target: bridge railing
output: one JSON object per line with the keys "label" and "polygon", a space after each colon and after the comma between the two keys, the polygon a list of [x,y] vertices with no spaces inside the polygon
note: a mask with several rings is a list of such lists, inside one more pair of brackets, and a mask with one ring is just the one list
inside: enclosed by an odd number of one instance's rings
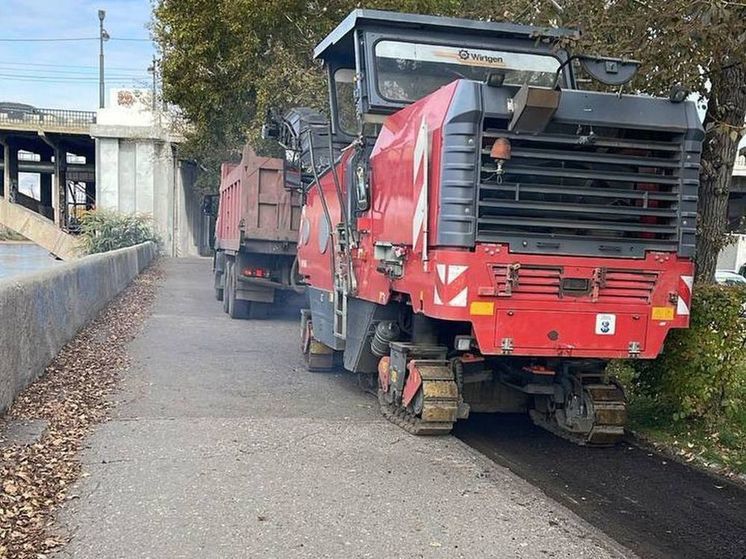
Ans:
{"label": "bridge railing", "polygon": [[86,130],[92,124],[96,123],[96,112],[60,109],[2,107],[0,104],[0,127],[19,126],[41,128],[60,128]]}

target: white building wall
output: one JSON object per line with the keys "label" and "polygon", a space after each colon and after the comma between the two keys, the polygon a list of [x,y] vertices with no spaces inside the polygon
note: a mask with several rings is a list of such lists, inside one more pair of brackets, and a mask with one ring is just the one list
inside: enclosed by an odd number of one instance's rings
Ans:
{"label": "white building wall", "polygon": [[[97,189],[96,198],[98,207],[102,209],[113,210],[119,210],[119,140],[116,138],[101,138],[96,140],[97,151],[96,164],[96,181]],[[56,203],[56,197],[54,199]]]}
{"label": "white building wall", "polygon": [[154,168],[157,163],[156,159],[154,155],[155,150],[154,141],[150,140],[138,140],[135,145],[135,155],[136,165],[134,171],[134,176],[133,185],[135,196],[134,205],[131,211],[141,214],[153,215],[154,211],[154,199],[155,195],[154,191],[156,179],[154,172]]}
{"label": "white building wall", "polygon": [[209,220],[205,219],[201,210],[203,201],[193,194],[192,186],[196,177],[194,166],[180,160],[176,170],[176,197],[177,215],[175,233],[177,237],[178,256],[200,256],[199,247],[208,236],[203,229],[209,227]]}
{"label": "white building wall", "polygon": [[722,249],[718,257],[717,265],[717,269],[738,272],[741,266],[746,265],[746,235],[732,235],[731,240],[733,241]]}
{"label": "white building wall", "polygon": [[119,144],[118,202],[117,211],[130,214],[136,212],[136,171],[137,167],[136,146],[135,142],[131,140],[118,140]]}

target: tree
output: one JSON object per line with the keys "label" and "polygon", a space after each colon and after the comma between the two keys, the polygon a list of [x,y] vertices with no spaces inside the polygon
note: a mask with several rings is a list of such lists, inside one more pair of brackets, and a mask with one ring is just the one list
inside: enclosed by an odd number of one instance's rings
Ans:
{"label": "tree", "polygon": [[[219,163],[236,155],[248,136],[255,144],[267,109],[301,105],[324,109],[327,103],[326,85],[321,67],[312,60],[313,47],[358,4],[353,0],[307,1],[294,0],[159,0],[155,3],[152,30],[162,55],[162,73],[166,100],[179,106],[193,126],[187,135],[186,153],[198,161],[216,186],[219,175]],[[457,0],[382,0],[368,3],[368,7],[434,13],[438,6],[457,6]]]}
{"label": "tree", "polygon": [[[698,280],[712,282],[718,253],[726,238],[726,210],[733,164],[746,117],[746,3],[727,0],[376,0],[364,3],[366,7],[494,20],[506,20],[543,26],[572,26],[583,30],[575,51],[630,57],[644,62],[639,75],[627,90],[667,96],[671,86],[679,83],[699,95],[705,114],[706,139],[702,155],[697,250]],[[155,8],[154,34],[163,52],[164,92],[168,100],[179,105],[195,126],[192,136],[198,152],[207,150],[226,156],[247,137],[256,139],[267,108],[299,105],[326,107],[326,93],[322,71],[311,59],[313,47],[360,2],[352,0],[309,1],[297,0],[159,0]]]}

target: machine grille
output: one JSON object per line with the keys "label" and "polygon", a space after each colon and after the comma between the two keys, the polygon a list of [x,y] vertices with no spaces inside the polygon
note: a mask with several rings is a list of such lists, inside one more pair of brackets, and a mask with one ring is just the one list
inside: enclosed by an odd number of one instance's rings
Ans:
{"label": "machine grille", "polygon": [[[487,119],[484,125],[477,210],[477,240],[485,242],[510,242],[512,251],[530,251],[605,254],[612,256],[641,256],[645,250],[678,250],[681,221],[693,227],[695,218],[696,188],[691,197],[692,207],[682,208],[684,139],[682,134],[632,129],[561,124],[554,123],[539,135],[521,135],[509,132],[505,121]],[[512,157],[502,163],[502,173],[489,151],[497,137],[507,138],[512,146]]]}
{"label": "machine grille", "polygon": [[602,279],[598,292],[598,301],[621,303],[627,302],[634,303],[650,303],[651,299],[658,277],[656,272],[604,269],[602,273]]}
{"label": "machine grille", "polygon": [[597,268],[593,270],[592,277],[580,278],[565,277],[565,269],[559,266],[522,265],[516,264],[495,264],[491,266],[495,290],[482,294],[503,297],[514,297],[529,296],[533,300],[544,298],[571,298],[585,295],[595,301],[614,303],[649,303],[658,280],[658,272],[626,269]]}
{"label": "machine grille", "polygon": [[557,297],[560,293],[560,285],[562,273],[562,267],[524,265],[519,267],[505,264],[492,265],[497,296],[504,296],[523,295]]}

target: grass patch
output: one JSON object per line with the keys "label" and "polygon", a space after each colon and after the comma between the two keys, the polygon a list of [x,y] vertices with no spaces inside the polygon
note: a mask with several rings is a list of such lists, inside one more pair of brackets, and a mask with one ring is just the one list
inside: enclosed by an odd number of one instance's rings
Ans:
{"label": "grass patch", "polygon": [[84,213],[80,218],[80,236],[85,253],[90,254],[100,253],[136,245],[147,241],[151,241],[159,245],[160,241],[154,229],[151,216],[142,215],[134,215],[103,210],[95,210]]}
{"label": "grass patch", "polygon": [[675,420],[675,408],[664,405],[650,397],[642,395],[632,395],[629,404],[629,428],[645,440],[660,446],[687,462],[694,463],[727,475],[746,475],[746,413],[741,412],[708,419],[692,418],[685,420]]}

